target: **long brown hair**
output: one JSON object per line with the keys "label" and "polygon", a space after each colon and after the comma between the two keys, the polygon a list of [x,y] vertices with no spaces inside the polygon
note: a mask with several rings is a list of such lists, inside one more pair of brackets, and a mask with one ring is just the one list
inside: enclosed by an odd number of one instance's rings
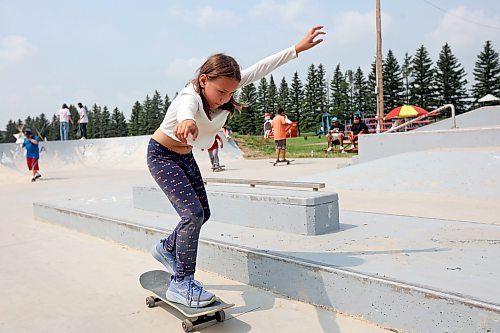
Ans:
{"label": "long brown hair", "polygon": [[[233,57],[220,53],[211,56],[206,60],[198,70],[196,79],[191,80],[194,85],[197,92],[199,93],[203,103],[203,108],[208,118],[211,119],[210,114],[210,108],[204,94],[199,82],[199,78],[203,74],[207,76],[208,80],[213,80],[222,77],[232,78],[237,80],[239,83],[241,80],[241,74],[239,65]],[[230,111],[231,116],[236,108],[239,110],[246,105],[238,102],[233,98],[235,97],[231,95],[231,99],[226,103],[220,106],[219,109]]]}

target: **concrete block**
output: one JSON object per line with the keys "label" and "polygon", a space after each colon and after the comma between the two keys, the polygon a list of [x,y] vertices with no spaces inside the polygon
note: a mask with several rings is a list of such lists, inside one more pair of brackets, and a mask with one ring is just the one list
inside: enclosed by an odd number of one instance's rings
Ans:
{"label": "concrete block", "polygon": [[[339,230],[339,216],[338,197],[337,193],[293,190],[280,188],[255,188],[239,186],[207,186],[207,193],[211,209],[211,219],[219,222],[251,227],[308,235],[318,235]],[[133,198],[134,208],[171,214],[175,214],[175,210],[162,191],[156,187],[146,186],[133,186]]]}

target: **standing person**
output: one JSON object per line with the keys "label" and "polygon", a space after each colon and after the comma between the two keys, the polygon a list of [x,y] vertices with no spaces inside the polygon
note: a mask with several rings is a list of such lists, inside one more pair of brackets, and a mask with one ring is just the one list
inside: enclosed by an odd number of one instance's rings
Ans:
{"label": "standing person", "polygon": [[345,153],[343,145],[343,141],[345,129],[345,125],[341,124],[338,118],[334,117],[333,119],[332,117],[332,123],[329,129],[329,131],[327,135],[326,135],[328,146],[327,150],[328,152],[333,150],[333,146],[339,144],[341,153]]}
{"label": "standing person", "polygon": [[[273,136],[275,141],[276,153],[276,163],[281,162],[290,162],[286,158],[286,142],[287,132],[289,127],[287,125],[291,124],[291,121],[286,118],[285,114],[285,110],[280,106],[277,111],[277,115],[273,119],[271,124],[273,131]],[[282,160],[280,160],[280,155],[282,155]]]}
{"label": "standing person", "polygon": [[199,168],[192,153],[193,146],[207,150],[212,144],[215,135],[226,122],[229,115],[243,106],[234,99],[233,94],[241,87],[261,79],[278,67],[297,57],[299,53],[307,50],[322,42],[317,36],[325,34],[321,25],[311,29],[303,40],[293,46],[266,58],[241,72],[238,64],[232,57],[222,54],[216,54],[209,57],[199,69],[196,78],[191,81],[179,93],[169,107],[162,123],[153,135],[148,145],[147,160],[150,173],[173,205],[180,217],[180,221],[169,236],[160,240],[152,249],[153,257],[162,263],[173,276],[166,294],[168,300],[191,307],[203,307],[213,302],[216,298],[214,294],[204,289],[203,285],[194,279],[199,235],[202,225],[210,218],[210,210],[204,185]]}
{"label": "standing person", "polygon": [[71,116],[70,111],[67,105],[68,104],[63,104],[61,109],[58,111],[57,115],[59,116],[60,126],[60,137],[62,141],[67,140],[68,140],[69,124],[70,121],[72,125],[73,123]]}
{"label": "standing person", "polygon": [[265,121],[263,125],[264,134],[264,138],[269,138],[269,137],[272,132],[272,128],[271,115],[270,113],[266,113],[265,116]]}
{"label": "standing person", "polygon": [[88,116],[86,107],[80,102],[76,105],[78,106],[79,120],[78,119],[79,128],[82,140],[87,138],[87,132]]}
{"label": "standing person", "polygon": [[220,169],[221,166],[219,162],[218,152],[219,148],[223,149],[223,142],[221,138],[218,134],[216,134],[214,142],[212,146],[208,149],[208,153],[211,161],[213,171],[214,170]]}
{"label": "standing person", "polygon": [[37,179],[41,177],[41,174],[37,171],[39,171],[39,146],[38,144],[40,140],[38,136],[32,134],[31,129],[27,128],[24,132],[25,137],[22,146],[24,148],[26,148],[26,157],[28,169],[32,172],[32,177],[31,181],[33,182]]}

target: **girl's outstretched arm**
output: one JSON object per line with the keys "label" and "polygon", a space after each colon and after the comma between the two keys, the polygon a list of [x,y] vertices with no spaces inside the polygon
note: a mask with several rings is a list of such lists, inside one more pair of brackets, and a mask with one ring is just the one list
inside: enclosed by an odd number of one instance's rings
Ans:
{"label": "girl's outstretched arm", "polygon": [[295,45],[295,47],[297,54],[304,51],[308,50],[317,45],[323,41],[324,40],[320,38],[316,40],[314,39],[318,36],[327,34],[323,30],[322,32],[323,26],[315,26],[308,32],[305,38]]}
{"label": "girl's outstretched arm", "polygon": [[323,26],[314,26],[300,42],[280,52],[265,58],[253,65],[245,69],[241,73],[241,80],[238,86],[240,88],[246,85],[261,79],[277,68],[291,60],[297,57],[298,53],[308,50],[321,43],[323,39],[314,40],[317,36],[327,34],[322,30]]}

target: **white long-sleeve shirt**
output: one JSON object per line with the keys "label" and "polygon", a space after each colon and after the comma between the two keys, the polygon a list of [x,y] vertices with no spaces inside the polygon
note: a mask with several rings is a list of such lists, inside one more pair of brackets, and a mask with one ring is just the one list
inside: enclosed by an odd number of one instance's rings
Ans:
{"label": "white long-sleeve shirt", "polygon": [[[180,91],[169,107],[160,128],[162,132],[176,141],[181,141],[174,135],[174,130],[175,126],[185,120],[190,119],[195,120],[199,132],[196,141],[192,141],[191,137],[188,138],[188,144],[201,149],[207,149],[211,147],[214,141],[215,135],[226,122],[229,112],[225,110],[215,110],[211,115],[211,121],[207,116],[203,108],[202,100],[199,94],[195,90],[194,85],[191,83]],[[280,52],[265,58],[241,72],[241,80],[237,88],[239,88],[261,79],[280,66],[298,57],[294,46]]]}

